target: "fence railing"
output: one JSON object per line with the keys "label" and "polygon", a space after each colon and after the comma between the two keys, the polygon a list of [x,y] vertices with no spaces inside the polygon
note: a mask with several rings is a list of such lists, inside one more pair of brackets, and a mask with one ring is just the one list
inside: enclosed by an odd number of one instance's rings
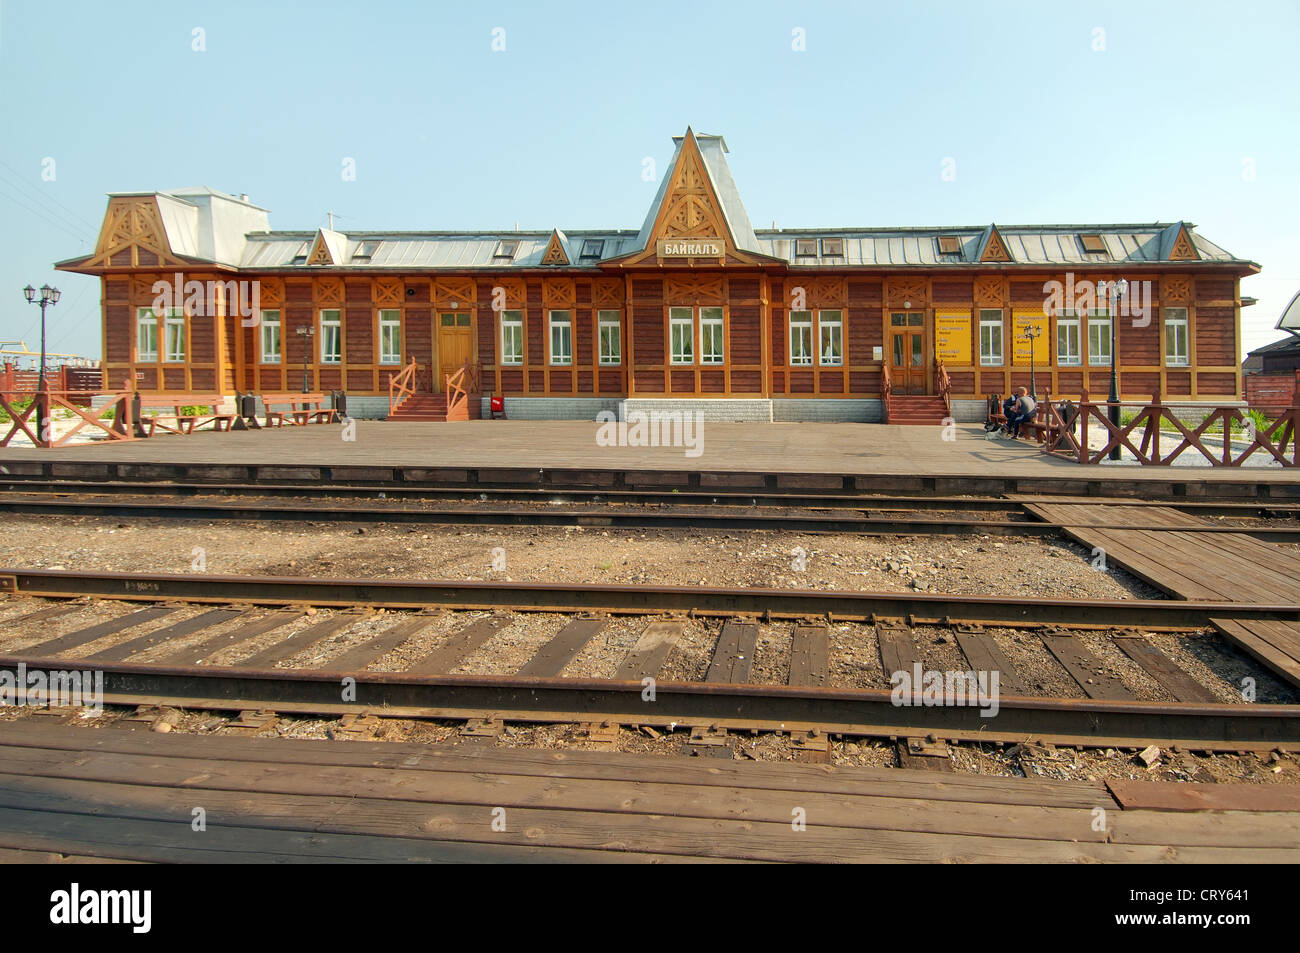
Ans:
{"label": "fence railing", "polygon": [[401,373],[391,378],[389,382],[390,397],[389,404],[389,411],[390,415],[402,402],[414,393],[416,369],[416,363],[413,357],[410,362]]}
{"label": "fence railing", "polygon": [[[1098,464],[1114,450],[1127,451],[1137,463],[1149,466],[1168,466],[1190,450],[1200,454],[1213,467],[1237,467],[1256,454],[1263,454],[1285,467],[1298,466],[1296,425],[1300,418],[1300,398],[1269,424],[1260,427],[1238,407],[1224,406],[1213,407],[1196,424],[1184,422],[1156,393],[1149,403],[1092,401],[1085,391],[1072,418],[1067,420],[1050,401],[1043,401],[1048,430],[1043,451],[1063,453],[1083,464]],[[1110,421],[1110,408],[1117,407],[1121,416],[1126,408],[1137,409],[1132,421],[1117,424]],[[1091,436],[1100,424],[1105,441],[1098,449],[1091,446]],[[1245,424],[1234,439],[1233,424]],[[1210,433],[1217,427],[1222,434]]]}
{"label": "fence railing", "polygon": [[[17,434],[22,433],[38,448],[51,448],[65,445],[76,435],[88,427],[102,431],[99,439],[118,440],[134,440],[133,409],[135,390],[125,387],[121,392],[105,395],[100,391],[44,391],[33,393],[22,391],[0,391],[0,408],[10,425],[0,441],[0,446],[8,446]],[[55,408],[69,411],[76,423],[57,437],[52,412]],[[107,396],[106,402],[96,409],[88,409],[93,396]]]}
{"label": "fence railing", "polygon": [[446,416],[447,421],[469,419],[468,403],[471,395],[480,394],[481,364],[468,362],[454,373],[446,376],[447,409]]}
{"label": "fence railing", "polygon": [[[103,392],[103,375],[101,369],[64,365],[46,368],[46,386],[51,392],[68,394],[81,406],[90,406],[89,396]],[[12,362],[4,362],[0,367],[0,392],[29,393],[34,395],[38,388],[40,375],[37,369],[17,368]]]}

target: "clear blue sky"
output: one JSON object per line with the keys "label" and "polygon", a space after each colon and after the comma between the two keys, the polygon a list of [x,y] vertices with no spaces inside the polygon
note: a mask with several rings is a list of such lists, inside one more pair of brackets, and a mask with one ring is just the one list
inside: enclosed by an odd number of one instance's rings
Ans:
{"label": "clear blue sky", "polygon": [[[51,314],[50,350],[100,354],[97,281],[53,272],[51,263],[92,249],[109,192],[202,185],[241,194],[271,210],[272,228],[314,228],[333,210],[340,228],[638,227],[657,184],[641,179],[644,156],[663,167],[685,126],[726,136],[734,175],[754,224],[790,226],[1191,221],[1211,240],[1265,268],[1243,288],[1261,303],[1245,312],[1247,350],[1281,336],[1271,327],[1300,282],[1300,90],[1295,71],[1300,24],[1297,2],[979,3],[556,2],[498,3],[75,2],[0,0],[0,338],[36,341],[37,311],[20,298],[23,284],[56,283],[65,295]],[[357,181],[341,181],[342,158],[356,159]],[[940,177],[946,157],[956,160],[955,182]],[[495,27],[505,29],[505,52],[491,49]],[[791,49],[794,29],[804,30],[806,50]],[[206,52],[193,51],[195,28],[203,29]],[[54,181],[41,178],[45,158],[54,158]]]}

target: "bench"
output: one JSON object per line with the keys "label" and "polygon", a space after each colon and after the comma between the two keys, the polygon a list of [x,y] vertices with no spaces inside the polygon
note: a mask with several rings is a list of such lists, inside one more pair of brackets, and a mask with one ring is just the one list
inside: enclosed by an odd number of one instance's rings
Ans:
{"label": "bench", "polygon": [[[1060,425],[1044,419],[1047,401],[1046,397],[1036,405],[1033,419],[1020,423],[1021,434],[1028,430],[1039,444],[1045,443],[1049,435],[1053,435],[1060,429]],[[1001,401],[997,399],[997,394],[989,399],[987,421],[1005,426],[1007,417],[1001,410]],[[1068,401],[1068,416],[1065,422],[1066,428],[1072,431],[1077,412]]]}
{"label": "bench", "polygon": [[[219,409],[226,399],[221,394],[177,394],[151,395],[139,394],[138,428],[142,435],[153,437],[158,430],[179,434],[192,434],[196,428],[211,423],[216,431],[230,431],[237,414],[223,412]],[[170,413],[149,414],[145,411],[152,408],[170,408]],[[208,408],[205,411],[187,413],[183,410],[187,407]]]}
{"label": "bench", "polygon": [[[312,422],[321,423],[329,423],[339,420],[335,408],[323,406],[328,397],[322,393],[266,393],[260,395],[266,416],[266,426],[302,426]],[[288,405],[289,409],[277,411],[273,407]]]}

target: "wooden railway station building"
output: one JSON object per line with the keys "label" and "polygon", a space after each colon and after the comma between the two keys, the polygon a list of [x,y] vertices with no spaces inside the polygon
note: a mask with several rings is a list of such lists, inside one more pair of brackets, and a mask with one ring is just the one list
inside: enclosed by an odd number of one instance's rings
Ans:
{"label": "wooden railway station building", "polygon": [[[474,232],[272,231],[266,210],[209,188],[111,195],[94,254],[58,263],[59,269],[101,277],[104,387],[116,389],[129,379],[142,391],[253,393],[301,390],[304,359],[310,390],[346,390],[353,416],[384,416],[391,378],[415,361],[419,386],[441,388],[445,377],[469,361],[481,366],[481,397],[504,396],[510,417],[588,418],[619,405],[702,408],[710,420],[880,420],[886,378],[897,402],[936,400],[944,371],[957,419],[980,417],[986,396],[1030,385],[1032,367],[1039,396],[1106,395],[1113,320],[1123,398],[1145,400],[1156,392],[1178,405],[1241,401],[1241,278],[1260,270],[1209,241],[1188,224],[754,229],[727,164],[724,140],[686,130],[640,229]],[[1129,287],[1117,310],[1106,289],[1121,278]],[[173,307],[158,307],[158,282],[174,286]],[[191,281],[210,288],[205,298],[178,294]]]}

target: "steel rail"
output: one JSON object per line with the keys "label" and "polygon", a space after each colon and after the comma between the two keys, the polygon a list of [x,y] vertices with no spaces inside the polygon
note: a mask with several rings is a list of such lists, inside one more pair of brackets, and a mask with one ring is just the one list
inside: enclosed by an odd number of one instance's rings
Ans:
{"label": "steel rail", "polygon": [[[998,496],[965,496],[845,494],[840,492],[786,491],[739,492],[732,490],[709,491],[696,489],[658,490],[640,489],[456,487],[346,484],[329,481],[308,484],[212,483],[49,480],[0,481],[0,495],[66,494],[80,497],[90,495],[139,495],[153,497],[227,496],[288,497],[299,499],[324,499],[337,498],[493,502],[658,504],[856,510],[861,511],[962,511],[1003,513],[1030,500],[1014,500]],[[1087,498],[1087,502],[1132,508],[1163,507],[1209,515],[1283,518],[1300,516],[1300,503],[1281,500],[1265,502],[1139,499],[1127,496]],[[1047,494],[1039,502],[1080,502],[1068,495],[1058,500]]]}
{"label": "steel rail", "polygon": [[753,616],[869,620],[875,617],[910,618],[916,624],[962,622],[1184,629],[1207,627],[1211,617],[1300,621],[1300,606],[1188,600],[1097,600],[1025,598],[921,592],[824,591],[753,588],[640,586],[551,583],[507,583],[494,581],[325,578],[231,575],[94,572],[0,567],[0,590],[25,595],[60,598],[98,597],[134,601],[182,600],[196,603],[406,608],[443,608],[562,612],[599,611],[615,614],[682,613],[698,616]]}
{"label": "steel rail", "polygon": [[[707,726],[737,731],[818,731],[838,735],[899,738],[931,736],[956,742],[1016,742],[1039,740],[1061,745],[1139,747],[1152,743],[1191,750],[1284,750],[1300,747],[1300,706],[1123,702],[1000,696],[995,714],[985,718],[975,705],[900,705],[888,690],[654,681],[652,694],[648,681],[480,676],[423,676],[388,673],[281,669],[261,670],[126,663],[96,664],[90,660],[0,656],[0,671],[18,672],[103,672],[103,700],[110,704],[155,704],[218,710],[268,710],[283,713],[330,715],[363,712],[391,717],[454,719],[476,718],[535,723],[613,722],[622,724],[684,727]],[[343,702],[343,679],[355,679],[355,700]]]}
{"label": "steel rail", "polygon": [[152,502],[21,499],[0,497],[0,514],[105,517],[119,519],[171,519],[362,523],[387,524],[517,526],[577,526],[601,528],[759,530],[823,534],[898,535],[966,535],[975,534],[1048,537],[1073,528],[1173,531],[1195,533],[1234,533],[1274,542],[1300,542],[1300,527],[1233,525],[1175,526],[1137,521],[1121,523],[1069,523],[1034,520],[978,520],[944,517],[923,519],[898,516],[783,514],[744,512],[698,512],[679,507],[667,511],[628,509],[618,507],[510,510],[487,508],[461,509],[422,509],[387,506],[290,506],[275,504],[248,505],[231,503],[181,502]]}

